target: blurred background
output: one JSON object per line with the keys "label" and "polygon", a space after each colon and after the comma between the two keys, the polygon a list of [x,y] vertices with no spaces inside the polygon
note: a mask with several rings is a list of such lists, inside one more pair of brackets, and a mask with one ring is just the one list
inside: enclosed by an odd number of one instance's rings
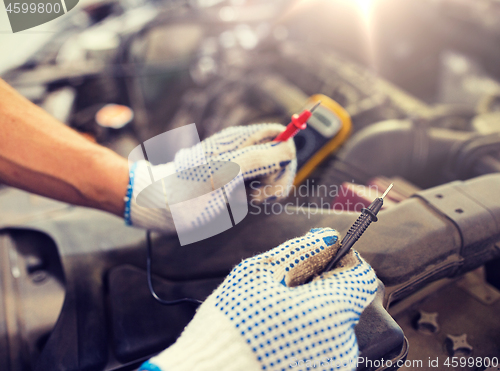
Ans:
{"label": "blurred background", "polygon": [[[23,95],[90,140],[109,147],[125,157],[140,143],[170,129],[195,122],[202,139],[228,126],[265,122],[289,123],[290,116],[311,103],[319,93],[335,102],[317,116],[313,134],[299,134],[295,140],[299,153],[306,153],[299,161],[305,184],[343,187],[355,191],[370,184],[384,190],[391,181],[396,184],[386,204],[388,210],[423,189],[500,171],[500,0],[202,0],[140,1],[83,0],[71,11],[50,23],[12,35],[6,13],[0,10],[0,75]],[[133,370],[145,359],[173,342],[194,313],[194,308],[158,309],[144,284],[144,236],[103,215],[39,198],[0,185],[0,224],[18,227],[34,220],[47,223],[47,233],[18,230],[0,234],[1,271],[6,272],[21,267],[16,280],[4,279],[2,296],[11,310],[0,323],[0,369],[12,371],[39,370]],[[426,310],[439,307],[454,335],[473,334],[474,354],[500,356],[499,318],[500,278],[500,262],[492,252],[487,265],[472,273],[451,296],[437,294],[443,283],[391,312],[411,342],[410,358],[422,359],[439,354],[455,354],[454,345],[441,350],[443,338],[420,338],[422,331],[438,332],[434,317],[419,312],[424,324],[415,326],[416,303],[427,295],[435,300]],[[225,240],[210,239],[191,256],[201,256],[196,264],[175,250],[177,239],[162,238],[156,272],[165,279],[164,293],[175,298],[181,294],[201,298],[212,291],[237,261],[271,246],[241,246],[237,230]],[[296,196],[301,202],[352,211],[348,204],[368,205],[377,194],[362,192],[349,196],[308,194]],[[423,272],[437,262],[412,250],[399,259],[411,261],[413,272]],[[407,223],[408,235],[419,236],[434,230],[433,224]],[[277,222],[275,230],[260,229],[262,238],[293,226]],[[388,334],[381,332],[382,356],[392,350]],[[397,352],[401,358],[407,357],[401,340]],[[483,225],[480,218],[468,220],[473,225]],[[458,349],[468,355],[473,350],[464,346]],[[340,138],[341,127],[349,134]],[[463,370],[485,370],[474,366]],[[8,259],[15,252],[18,260]],[[468,318],[460,308],[467,308]]]}
{"label": "blurred background", "polygon": [[[354,133],[367,126],[384,120],[399,119],[423,120],[429,126],[455,130],[489,133],[496,131],[500,72],[498,49],[500,2],[493,0],[434,0],[412,1],[383,0],[265,1],[249,0],[97,1],[80,1],[75,10],[47,24],[16,34],[9,33],[6,13],[1,13],[3,29],[0,34],[2,77],[32,101],[42,106],[61,121],[125,156],[137,144],[166,130],[194,122],[203,138],[227,126],[267,121],[286,123],[290,115],[313,94],[324,94],[340,104],[351,116]],[[108,104],[120,105],[104,112],[104,116],[122,113],[115,123],[96,119],[98,111]],[[436,184],[443,179],[426,182],[413,176],[412,181],[421,186]],[[323,182],[333,183],[341,181],[332,175]],[[349,173],[350,181],[367,181]]]}

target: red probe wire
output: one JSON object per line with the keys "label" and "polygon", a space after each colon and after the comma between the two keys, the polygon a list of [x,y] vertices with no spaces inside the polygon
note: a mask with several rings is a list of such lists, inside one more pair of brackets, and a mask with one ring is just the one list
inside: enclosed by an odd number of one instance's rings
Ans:
{"label": "red probe wire", "polygon": [[307,122],[316,108],[322,103],[318,102],[311,110],[304,110],[300,115],[296,114],[292,115],[291,121],[287,126],[285,130],[276,137],[273,141],[276,142],[282,142],[294,137],[300,130],[304,130],[307,126]]}

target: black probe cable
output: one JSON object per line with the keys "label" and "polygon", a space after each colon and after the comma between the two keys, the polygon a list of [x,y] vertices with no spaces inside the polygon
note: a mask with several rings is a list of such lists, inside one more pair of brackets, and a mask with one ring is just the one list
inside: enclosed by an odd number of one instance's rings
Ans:
{"label": "black probe cable", "polygon": [[147,249],[147,278],[149,290],[154,299],[158,302],[163,305],[175,305],[188,302],[193,303],[198,305],[202,304],[202,301],[196,299],[190,298],[185,298],[168,301],[160,298],[155,291],[153,286],[152,277],[152,250],[151,231],[147,229],[146,233]]}
{"label": "black probe cable", "polygon": [[376,222],[378,220],[377,215],[383,205],[383,201],[385,197],[393,187],[392,182],[382,196],[375,199],[368,208],[363,208],[361,214],[355,222],[350,228],[345,237],[342,239],[340,248],[335,256],[326,267],[323,272],[331,271],[337,264],[348,252],[365,231],[372,222]]}

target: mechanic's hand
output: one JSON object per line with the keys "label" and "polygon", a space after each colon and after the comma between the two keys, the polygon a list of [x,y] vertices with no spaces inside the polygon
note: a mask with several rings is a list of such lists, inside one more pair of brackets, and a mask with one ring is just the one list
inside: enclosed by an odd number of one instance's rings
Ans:
{"label": "mechanic's hand", "polygon": [[[173,162],[163,165],[154,166],[153,172],[161,175],[166,179],[162,187],[158,187],[156,191],[150,192],[138,202],[137,195],[151,184],[149,163],[145,161],[136,162],[130,172],[130,184],[125,207],[125,219],[127,224],[157,231],[175,232],[174,221],[168,204],[172,199],[189,200],[222,186],[214,183],[213,176],[215,166],[209,167],[219,161],[232,161],[240,166],[241,174],[224,189],[232,193],[232,185],[237,188],[237,182],[243,184],[243,180],[258,180],[259,187],[266,186],[265,192],[254,192],[253,197],[262,202],[266,196],[279,198],[285,196],[294,179],[296,169],[295,146],[293,140],[285,142],[271,142],[275,137],[286,128],[280,124],[257,124],[249,126],[228,128],[206,139],[193,147],[181,150],[176,154]],[[185,223],[191,228],[199,228],[211,220],[226,204],[222,194],[198,198],[195,205],[186,210]],[[172,178],[167,175],[178,174]],[[175,221],[179,225],[179,218]],[[167,189],[167,195],[163,192]]]}
{"label": "mechanic's hand", "polygon": [[354,329],[364,308],[374,299],[377,288],[376,276],[373,269],[352,249],[340,262],[340,266],[332,271],[315,276],[325,267],[339,247],[339,234],[333,229],[313,229],[303,237],[292,239],[272,250],[244,261],[235,267],[219,288],[207,298],[175,344],[141,366],[139,370],[162,371],[214,371],[303,370],[315,367],[320,370],[355,370],[358,348]]}

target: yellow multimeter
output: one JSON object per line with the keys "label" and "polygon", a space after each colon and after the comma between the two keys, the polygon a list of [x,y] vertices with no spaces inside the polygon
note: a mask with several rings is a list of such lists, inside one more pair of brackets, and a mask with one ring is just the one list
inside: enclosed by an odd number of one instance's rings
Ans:
{"label": "yellow multimeter", "polygon": [[332,99],[322,94],[318,94],[310,97],[307,102],[305,108],[309,109],[321,102],[307,122],[307,128],[298,132],[294,138],[297,151],[297,167],[298,169],[294,184],[298,185],[304,181],[313,171],[319,164],[327,158],[329,154],[336,150],[345,142],[352,130],[352,122],[350,116],[345,109]]}

